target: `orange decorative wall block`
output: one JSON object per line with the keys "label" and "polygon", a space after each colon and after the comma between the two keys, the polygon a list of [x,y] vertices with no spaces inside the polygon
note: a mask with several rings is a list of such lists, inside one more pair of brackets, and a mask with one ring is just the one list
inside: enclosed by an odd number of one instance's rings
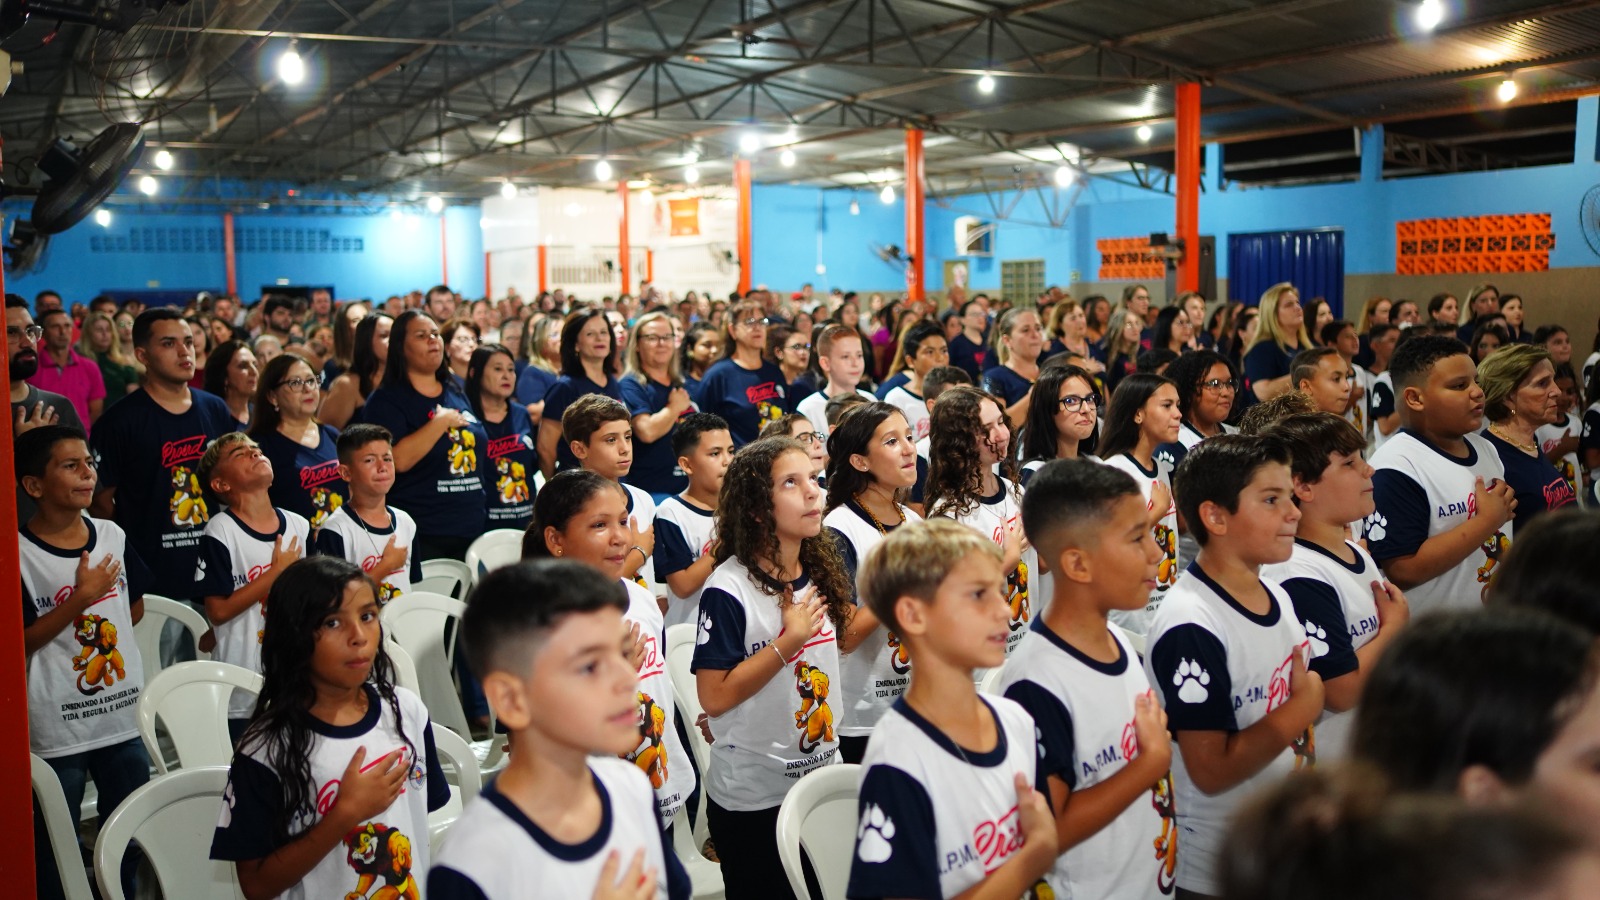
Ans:
{"label": "orange decorative wall block", "polygon": [[1401,221],[1396,223],[1396,274],[1421,275],[1542,271],[1549,269],[1549,254],[1555,243],[1549,212]]}
{"label": "orange decorative wall block", "polygon": [[1096,243],[1102,260],[1098,272],[1098,280],[1159,280],[1166,276],[1165,262],[1150,248],[1148,237],[1099,239]]}

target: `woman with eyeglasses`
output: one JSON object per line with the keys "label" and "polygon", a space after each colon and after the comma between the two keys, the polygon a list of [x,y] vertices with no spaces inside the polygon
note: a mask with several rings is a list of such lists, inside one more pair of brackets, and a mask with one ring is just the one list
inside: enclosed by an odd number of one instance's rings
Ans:
{"label": "woman with eyeglasses", "polygon": [[562,324],[560,342],[561,374],[545,395],[539,426],[537,445],[540,468],[548,480],[557,469],[576,468],[578,463],[563,437],[562,417],[569,405],[583,395],[594,393],[603,394],[621,402],[623,397],[614,362],[616,338],[610,323],[600,307],[592,307],[570,313]]}
{"label": "woman with eyeglasses", "polygon": [[793,396],[807,396],[817,389],[808,382],[802,383],[801,379],[806,377],[811,359],[811,345],[809,341],[809,333],[784,324],[774,324],[767,327],[766,344],[766,357],[780,368]]}
{"label": "woman with eyeglasses", "polygon": [[1034,400],[1019,435],[1021,461],[1020,482],[1025,487],[1036,472],[1049,462],[1057,459],[1094,458],[1090,452],[1098,422],[1099,399],[1092,374],[1086,369],[1076,365],[1050,365],[1043,370],[1033,388]]}
{"label": "woman with eyeglasses", "polygon": [[416,551],[419,559],[444,558],[463,559],[472,541],[483,532],[487,514],[485,492],[487,435],[465,395],[457,387],[445,359],[444,344],[435,322],[419,308],[403,312],[394,322],[382,381],[364,407],[364,421],[387,428],[397,439],[393,447],[395,482],[388,496],[389,504],[410,514],[417,524]]}
{"label": "woman with eyeglasses", "polygon": [[702,410],[723,417],[737,448],[756,439],[765,424],[776,421],[792,410],[793,404],[783,370],[764,358],[767,324],[761,303],[747,300],[734,304],[729,312],[724,357],[710,368],[701,384],[698,404]]}
{"label": "woman with eyeglasses", "polygon": [[268,492],[273,506],[301,515],[315,528],[344,503],[348,495],[347,483],[340,475],[336,447],[337,431],[315,419],[320,395],[318,378],[307,361],[287,353],[272,360],[261,373],[255,397],[255,418],[249,432],[273,467],[273,480]]}
{"label": "woman with eyeglasses", "polygon": [[1201,350],[1182,356],[1171,364],[1165,374],[1177,386],[1180,410],[1183,417],[1179,430],[1178,441],[1186,451],[1205,439],[1238,430],[1225,422],[1231,416],[1238,387],[1238,375],[1231,362],[1213,350]]}
{"label": "woman with eyeglasses", "polygon": [[447,361],[451,371],[457,380],[457,387],[464,391],[465,378],[472,354],[478,348],[481,338],[481,333],[478,325],[470,320],[457,317],[446,322],[440,327],[441,337],[445,344]]}
{"label": "woman with eyeglasses", "polygon": [[646,313],[635,324],[627,347],[625,375],[619,380],[624,403],[627,407],[633,430],[633,462],[625,481],[633,486],[650,493],[657,503],[687,488],[687,479],[678,466],[673,447],[672,434],[680,418],[695,408],[678,371],[671,318],[665,311]]}

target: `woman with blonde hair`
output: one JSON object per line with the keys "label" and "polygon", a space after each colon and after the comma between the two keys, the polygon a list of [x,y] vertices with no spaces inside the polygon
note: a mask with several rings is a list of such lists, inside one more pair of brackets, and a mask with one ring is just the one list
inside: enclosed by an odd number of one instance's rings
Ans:
{"label": "woman with blonde hair", "polygon": [[1130,310],[1116,310],[1108,320],[1103,343],[1099,351],[1105,370],[1103,378],[1106,394],[1111,394],[1123,378],[1137,371],[1136,360],[1141,349],[1140,338],[1143,328],[1143,319]]}
{"label": "woman with blonde hair", "polygon": [[1004,400],[1006,414],[1011,421],[1022,421],[1027,417],[1032,387],[1039,374],[1039,360],[1045,341],[1043,330],[1038,314],[1032,308],[1016,308],[1001,315],[994,330],[992,341],[998,365],[984,371],[982,381],[984,389]]}
{"label": "woman with blonde hair", "polygon": [[85,318],[77,348],[80,354],[95,361],[101,371],[106,391],[104,404],[107,408],[138,386],[139,367],[123,348],[114,320],[104,312],[93,312]]}
{"label": "woman with blonde hair", "polygon": [[562,318],[556,315],[544,315],[531,327],[525,330],[520,353],[528,363],[519,373],[514,397],[527,409],[534,425],[538,425],[542,418],[546,394],[560,376],[560,349]]}
{"label": "woman with blonde hair", "polygon": [[1244,353],[1243,365],[1248,393],[1247,397],[1252,403],[1270,399],[1291,389],[1291,361],[1297,353],[1313,345],[1304,325],[1305,313],[1299,302],[1299,292],[1291,283],[1283,282],[1269,287],[1263,294],[1258,305],[1259,315],[1257,332]]}
{"label": "woman with blonde hair", "polygon": [[1489,423],[1482,435],[1493,445],[1504,467],[1505,477],[1517,500],[1512,536],[1519,534],[1538,515],[1577,502],[1573,488],[1547,456],[1536,437],[1537,428],[1558,420],[1562,392],[1555,379],[1555,369],[1548,350],[1538,345],[1510,344],[1490,353],[1478,366],[1476,379],[1484,394],[1484,417]]}
{"label": "woman with blonde hair", "polygon": [[1457,337],[1465,343],[1475,332],[1482,317],[1497,315],[1501,312],[1500,292],[1494,284],[1482,283],[1473,286],[1467,297],[1466,302],[1460,306],[1458,314],[1458,326]]}

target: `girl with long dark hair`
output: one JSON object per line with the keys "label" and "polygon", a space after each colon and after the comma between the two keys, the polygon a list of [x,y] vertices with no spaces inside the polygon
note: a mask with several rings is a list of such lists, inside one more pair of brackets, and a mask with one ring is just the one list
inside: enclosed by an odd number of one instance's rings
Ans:
{"label": "girl with long dark hair", "polygon": [[1138,482],[1151,514],[1152,532],[1165,557],[1158,568],[1158,578],[1145,610],[1112,614],[1118,625],[1142,635],[1148,632],[1150,617],[1180,574],[1177,513],[1171,490],[1171,472],[1176,460],[1159,449],[1178,440],[1182,415],[1178,407],[1178,389],[1168,378],[1148,373],[1137,373],[1126,378],[1111,397],[1097,454],[1103,462],[1128,473]]}
{"label": "girl with long dark hair", "polygon": [[341,429],[356,420],[368,397],[377,386],[385,369],[393,318],[386,313],[375,312],[362,319],[355,327],[353,340],[352,361],[350,367],[331,382],[320,412],[321,419],[334,428]]}
{"label": "girl with long dark hair", "polygon": [[1045,368],[1033,388],[1035,397],[1021,431],[1021,483],[1025,486],[1037,471],[1050,461],[1088,456],[1097,423],[1100,402],[1091,372],[1076,365],[1052,365]]}
{"label": "girl with long dark hair", "polygon": [[539,428],[537,446],[540,466],[547,479],[558,468],[574,468],[578,462],[562,438],[562,416],[568,406],[579,397],[591,393],[602,394],[623,401],[615,363],[617,345],[614,332],[602,309],[597,307],[570,313],[561,326],[561,374],[545,396]]}
{"label": "girl with long dark hair", "polygon": [[488,438],[485,450],[487,469],[484,475],[488,528],[525,529],[532,514],[534,486],[532,478],[538,461],[533,447],[535,428],[525,407],[513,398],[516,382],[515,361],[510,348],[491,342],[476,349],[469,360],[466,377],[467,397]]}

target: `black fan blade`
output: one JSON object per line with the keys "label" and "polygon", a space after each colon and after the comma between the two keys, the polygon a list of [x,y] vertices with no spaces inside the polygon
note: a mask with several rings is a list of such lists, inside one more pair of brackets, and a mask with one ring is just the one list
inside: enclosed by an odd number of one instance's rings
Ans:
{"label": "black fan blade", "polygon": [[[50,178],[34,202],[32,217],[35,226],[43,235],[55,234],[74,226],[102,203],[118,186],[131,169],[143,149],[144,138],[141,126],[132,122],[109,126],[72,159],[69,148],[65,160],[58,156]],[[76,163],[67,172],[66,162]]]}

